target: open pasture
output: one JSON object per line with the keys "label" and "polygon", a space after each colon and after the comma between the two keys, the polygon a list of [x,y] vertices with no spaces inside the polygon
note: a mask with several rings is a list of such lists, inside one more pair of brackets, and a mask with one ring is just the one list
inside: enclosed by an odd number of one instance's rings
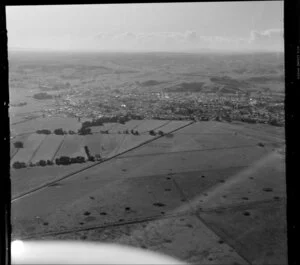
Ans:
{"label": "open pasture", "polygon": [[57,158],[63,156],[75,157],[80,156],[87,158],[85,150],[84,151],[85,136],[75,135],[65,135],[63,142],[61,146],[55,156],[55,158]]}
{"label": "open pasture", "polygon": [[171,121],[165,125],[156,130],[157,131],[163,131],[164,133],[168,133],[181,127],[182,127],[191,123],[191,121],[183,121],[173,120]]}
{"label": "open pasture", "polygon": [[144,123],[145,123],[145,120],[131,120],[129,121],[128,121],[124,124],[120,124],[120,123],[114,127],[110,129],[111,134],[112,133],[116,133],[120,132],[122,133],[127,130],[130,132],[132,129],[136,130],[138,126],[139,126]]}
{"label": "open pasture", "polygon": [[107,129],[110,133],[112,129],[113,131],[113,128],[117,127],[119,123],[103,123],[103,125],[99,126],[93,126],[89,128],[91,128],[91,132],[94,133],[100,133],[102,131],[107,131]]}
{"label": "open pasture", "polygon": [[29,163],[34,155],[36,151],[42,143],[45,138],[45,135],[37,134],[30,134],[26,139],[23,144],[24,144],[24,147],[19,149],[19,150],[16,155],[15,155],[11,161],[11,163],[13,163],[17,161],[22,162]]}
{"label": "open pasture", "polygon": [[100,156],[105,158],[109,157],[112,152],[119,146],[120,146],[122,142],[125,135],[111,134],[95,134],[93,135],[86,135],[85,138],[85,145],[87,145],[92,156],[93,155],[100,154]]}
{"label": "open pasture", "polygon": [[60,147],[64,138],[64,136],[58,135],[47,135],[37,151],[33,157],[31,161],[31,162],[35,163],[41,160],[45,160],[45,161],[49,160],[52,161],[57,151]]}
{"label": "open pasture", "polygon": [[133,135],[129,134],[131,135],[123,135],[123,139],[119,142],[119,144],[110,154],[110,156],[113,156],[119,154],[132,148],[136,147],[141,144],[153,138],[153,136],[147,135],[139,135],[137,136]]}
{"label": "open pasture", "polygon": [[48,129],[52,131],[52,132],[56,129],[61,128],[66,131],[71,130],[76,131],[81,127],[81,123],[76,118],[66,117],[53,116],[51,117],[44,117],[46,118],[41,117],[36,119],[26,121],[26,122],[13,125],[11,125],[11,131],[12,129],[16,135],[28,132],[35,132],[36,130],[43,129]]}
{"label": "open pasture", "polygon": [[138,125],[135,129],[136,130],[140,133],[146,133],[150,131],[151,130],[158,130],[164,126],[165,125],[169,123],[169,121],[163,120],[144,120],[144,122]]}

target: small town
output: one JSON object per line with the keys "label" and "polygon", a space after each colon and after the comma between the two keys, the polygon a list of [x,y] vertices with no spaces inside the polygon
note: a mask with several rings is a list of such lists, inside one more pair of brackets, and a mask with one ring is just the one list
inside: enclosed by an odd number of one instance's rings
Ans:
{"label": "small town", "polygon": [[[44,110],[45,114],[52,115],[63,114],[69,116],[80,118],[95,119],[106,116],[111,117],[133,116],[142,119],[184,120],[206,121],[210,120],[225,121],[240,121],[250,123],[258,123],[269,124],[275,126],[284,126],[284,98],[279,96],[264,95],[252,96],[248,93],[240,94],[233,94],[197,93],[189,92],[185,93],[167,92],[169,93],[161,92],[130,91],[123,92],[118,90],[112,93],[107,93],[103,92],[99,94],[91,90],[84,91],[68,90],[56,97],[56,104],[54,108]],[[84,96],[81,94],[85,92]]]}

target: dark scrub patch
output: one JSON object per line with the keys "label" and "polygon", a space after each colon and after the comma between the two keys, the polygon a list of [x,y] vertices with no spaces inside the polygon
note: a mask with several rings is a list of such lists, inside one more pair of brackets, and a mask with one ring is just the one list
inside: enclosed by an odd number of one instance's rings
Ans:
{"label": "dark scrub patch", "polygon": [[130,207],[126,207],[125,209],[126,211],[130,211],[132,209]]}
{"label": "dark scrub patch", "polygon": [[92,200],[96,199],[92,196],[88,197]]}
{"label": "dark scrub patch", "polygon": [[165,204],[158,202],[157,203],[153,203],[154,206],[160,207],[164,207],[165,205]]}
{"label": "dark scrub patch", "polygon": [[85,212],[84,213],[85,216],[89,216],[91,213],[87,211]]}
{"label": "dark scrub patch", "polygon": [[274,190],[271,188],[263,188],[263,191],[268,192],[272,192]]}
{"label": "dark scrub patch", "polygon": [[166,188],[165,191],[171,191],[171,189],[170,188]]}
{"label": "dark scrub patch", "polygon": [[87,217],[84,219],[87,223],[88,222],[95,221],[97,219],[95,217],[91,216]]}
{"label": "dark scrub patch", "polygon": [[100,212],[100,215],[107,215],[107,213],[105,212]]}
{"label": "dark scrub patch", "polygon": [[242,214],[245,216],[250,216],[250,212],[247,211]]}
{"label": "dark scrub patch", "polygon": [[243,200],[249,200],[249,198],[247,197],[242,197]]}
{"label": "dark scrub patch", "polygon": [[47,226],[49,223],[48,222],[44,222],[43,225]]}

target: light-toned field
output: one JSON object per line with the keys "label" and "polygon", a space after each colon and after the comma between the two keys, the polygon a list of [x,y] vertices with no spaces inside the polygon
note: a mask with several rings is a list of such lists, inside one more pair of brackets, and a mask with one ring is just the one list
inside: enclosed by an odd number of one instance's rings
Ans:
{"label": "light-toned field", "polygon": [[90,162],[82,164],[74,164],[66,166],[57,166],[57,165],[42,167],[37,167],[25,168],[14,170],[16,169],[11,169],[11,176],[12,198],[19,196],[31,190],[39,187],[49,182],[53,181],[82,168],[88,166]]}
{"label": "light-toned field", "polygon": [[60,148],[57,153],[56,152],[55,158],[57,158],[61,156],[66,156],[73,157],[82,156],[86,158],[87,158],[87,156],[85,150],[84,151],[85,136],[75,135],[65,135],[63,142]]}
{"label": "light-toned field", "polygon": [[64,136],[59,135],[55,135],[51,134],[52,135],[46,135],[46,136],[43,142],[33,157],[31,161],[31,162],[35,163],[41,160],[48,160],[52,161],[53,158],[61,144],[64,139]]}
{"label": "light-toned field", "polygon": [[124,133],[122,132],[126,130],[131,131],[133,129],[135,129],[142,124],[145,123],[145,120],[132,120],[128,121],[124,124],[120,124],[120,123],[109,131],[113,133],[117,133],[119,132]]}
{"label": "light-toned field", "polygon": [[48,117],[42,118],[42,117],[13,125],[11,125],[11,130],[14,134],[15,135],[22,134],[28,132],[34,132],[39,129],[48,129],[52,131],[56,129],[61,128],[66,131],[70,130],[77,131],[81,126],[81,122],[78,122],[77,118],[63,117],[58,117],[52,116],[54,117]]}
{"label": "light-toned field", "polygon": [[86,135],[85,138],[85,145],[87,145],[92,155],[100,154],[101,156],[105,158],[109,157],[113,150],[120,146],[122,141],[125,136],[124,135],[112,134],[96,134],[92,135]]}
{"label": "light-toned field", "polygon": [[165,132],[163,133],[168,133],[179,128],[189,124],[192,122],[190,121],[181,121],[173,120],[175,121],[171,121],[165,125],[155,131],[160,131],[158,130]]}
{"label": "light-toned field", "polygon": [[30,134],[26,139],[24,142],[24,147],[19,149],[19,150],[15,156],[11,159],[11,163],[13,163],[16,161],[22,162],[29,163],[33,156],[34,156],[35,152],[39,147],[42,143],[46,136],[41,134]]}
{"label": "light-toned field", "polygon": [[100,133],[102,131],[107,131],[107,129],[110,133],[112,129],[119,125],[117,124],[119,123],[105,123],[101,126],[93,126],[89,128],[91,128],[91,132],[94,133]]}
{"label": "light-toned field", "polygon": [[144,120],[146,121],[138,125],[135,129],[136,130],[140,133],[146,133],[150,131],[151,130],[157,130],[161,128],[165,125],[169,123],[171,121],[161,120]]}

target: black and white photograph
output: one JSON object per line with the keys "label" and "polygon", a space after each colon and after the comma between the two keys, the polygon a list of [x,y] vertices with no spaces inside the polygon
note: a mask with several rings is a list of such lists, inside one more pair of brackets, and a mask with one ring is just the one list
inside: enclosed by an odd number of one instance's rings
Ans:
{"label": "black and white photograph", "polygon": [[285,100],[284,1],[234,1],[230,2],[199,2],[47,5],[5,6],[6,18],[9,73],[10,172],[11,190],[11,264],[174,264],[259,265],[288,264],[287,250]]}

